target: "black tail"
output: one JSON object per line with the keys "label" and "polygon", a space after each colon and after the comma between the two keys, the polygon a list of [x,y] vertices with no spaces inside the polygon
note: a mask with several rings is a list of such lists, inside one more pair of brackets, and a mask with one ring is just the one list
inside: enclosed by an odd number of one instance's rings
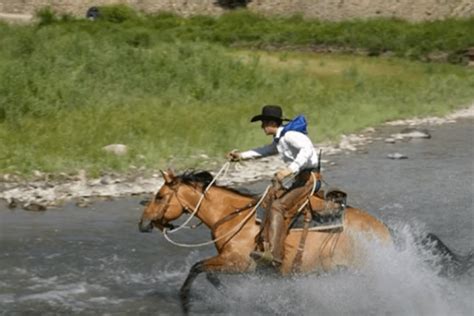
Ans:
{"label": "black tail", "polygon": [[419,237],[416,241],[422,249],[421,250],[427,251],[432,254],[436,261],[441,267],[440,274],[446,276],[455,276],[464,274],[471,269],[474,264],[474,251],[464,256],[454,253],[446,244],[442,242],[440,238],[431,233],[427,233],[427,234]]}

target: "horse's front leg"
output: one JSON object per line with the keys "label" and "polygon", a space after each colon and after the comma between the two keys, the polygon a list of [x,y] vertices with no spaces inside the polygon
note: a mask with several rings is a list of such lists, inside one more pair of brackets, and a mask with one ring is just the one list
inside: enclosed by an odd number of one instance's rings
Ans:
{"label": "horse's front leg", "polygon": [[180,290],[180,294],[181,304],[184,314],[188,315],[189,307],[189,295],[192,283],[200,273],[204,271],[203,265],[204,267],[204,261],[199,261],[191,267],[190,271],[187,277]]}
{"label": "horse's front leg", "polygon": [[222,287],[216,275],[218,273],[233,273],[244,272],[251,268],[249,258],[237,257],[231,257],[217,256],[212,258],[200,261],[193,265],[185,281],[180,290],[180,295],[183,311],[186,315],[189,310],[189,296],[192,283],[201,272],[206,272],[208,281],[221,291]]}
{"label": "horse's front leg", "polygon": [[209,282],[217,289],[221,291],[223,290],[223,287],[219,279],[215,273],[212,273],[208,272],[207,274],[206,272],[206,277]]}

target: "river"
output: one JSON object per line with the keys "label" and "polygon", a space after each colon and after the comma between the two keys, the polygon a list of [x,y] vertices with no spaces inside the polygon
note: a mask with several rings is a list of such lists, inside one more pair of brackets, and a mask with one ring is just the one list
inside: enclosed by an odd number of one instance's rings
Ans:
{"label": "river", "polygon": [[[374,248],[366,267],[353,271],[346,271],[316,276],[305,276],[283,279],[263,275],[223,276],[222,280],[227,287],[225,294],[216,291],[201,275],[193,285],[191,314],[264,315],[472,315],[474,308],[474,278],[471,272],[458,277],[440,277],[435,266],[426,264],[425,256],[419,253],[411,240],[413,235],[420,232],[433,232],[457,253],[466,253],[474,249],[473,216],[474,126],[472,118],[428,128],[432,138],[407,141],[392,144],[376,141],[363,152],[327,157],[337,164],[325,168],[324,179],[331,185],[347,191],[349,204],[366,209],[387,223],[408,242],[404,248],[395,252]],[[143,234],[138,232],[137,223],[143,208],[138,204],[142,196],[110,201],[97,201],[88,208],[79,208],[72,204],[42,212],[30,212],[19,209],[10,210],[2,203],[0,208],[0,315],[28,314],[137,315],[171,315],[180,313],[178,290],[192,264],[216,252],[211,246],[190,251],[170,245],[159,233]],[[210,235],[204,227],[179,235],[180,241],[194,242],[208,240]],[[383,137],[402,128],[385,126],[377,132]],[[394,152],[404,153],[409,159],[395,160],[387,159],[387,154]],[[262,189],[265,181],[249,187],[255,190]]]}

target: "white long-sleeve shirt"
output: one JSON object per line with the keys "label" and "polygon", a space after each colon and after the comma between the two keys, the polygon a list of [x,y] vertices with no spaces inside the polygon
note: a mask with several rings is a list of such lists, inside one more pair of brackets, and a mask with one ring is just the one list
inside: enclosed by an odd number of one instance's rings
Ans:
{"label": "white long-sleeve shirt", "polygon": [[[308,136],[300,132],[292,131],[288,131],[280,138],[278,142],[275,141],[270,144],[257,148],[242,152],[240,157],[243,159],[247,159],[264,157],[279,154],[283,161],[288,164],[288,168],[294,173],[297,173],[304,169],[315,168],[318,166],[318,155],[311,141]],[[278,129],[274,139],[278,139],[283,129],[282,125]]]}

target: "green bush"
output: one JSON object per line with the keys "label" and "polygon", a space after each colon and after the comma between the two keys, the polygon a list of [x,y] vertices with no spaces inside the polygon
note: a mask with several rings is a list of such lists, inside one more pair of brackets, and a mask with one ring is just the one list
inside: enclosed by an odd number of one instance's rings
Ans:
{"label": "green bush", "polygon": [[135,21],[140,20],[139,15],[136,11],[129,7],[123,4],[118,4],[116,5],[102,6],[98,7],[100,14],[100,19],[110,22],[115,23],[122,23],[126,21]]}
{"label": "green bush", "polygon": [[55,12],[53,11],[51,7],[46,7],[42,8],[36,12],[36,17],[38,20],[38,25],[40,26],[44,26],[49,25],[58,21],[58,19]]}

